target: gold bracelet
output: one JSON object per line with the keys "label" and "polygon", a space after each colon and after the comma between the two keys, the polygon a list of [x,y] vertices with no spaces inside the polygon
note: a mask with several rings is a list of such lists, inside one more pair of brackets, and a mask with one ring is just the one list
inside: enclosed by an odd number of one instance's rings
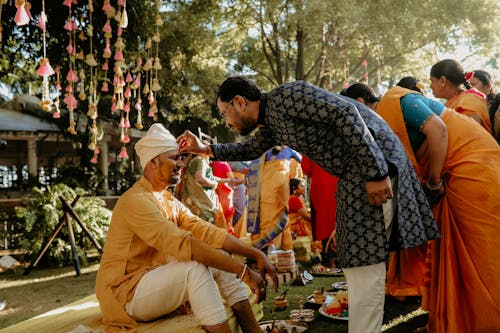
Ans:
{"label": "gold bracelet", "polygon": [[245,264],[242,272],[239,278],[241,279],[239,280],[243,280],[246,273],[248,267],[247,264]]}
{"label": "gold bracelet", "polygon": [[438,190],[443,186],[443,182],[441,178],[438,184],[431,184],[428,182],[426,182],[426,186],[429,190],[434,191],[434,190]]}

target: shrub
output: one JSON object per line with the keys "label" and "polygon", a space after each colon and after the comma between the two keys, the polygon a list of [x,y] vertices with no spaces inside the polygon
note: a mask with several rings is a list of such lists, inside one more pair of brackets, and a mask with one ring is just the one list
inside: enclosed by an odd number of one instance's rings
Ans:
{"label": "shrub", "polygon": [[[104,200],[94,197],[85,197],[86,192],[78,187],[74,189],[61,183],[47,187],[46,191],[35,187],[25,198],[23,207],[16,207],[16,215],[24,224],[24,234],[21,241],[21,247],[28,252],[22,260],[31,260],[46,243],[63,215],[62,204],[59,196],[63,196],[70,205],[77,195],[81,196],[74,209],[79,218],[87,227],[96,240],[102,245],[110,222],[111,212],[106,206]],[[65,225],[52,243],[40,262],[50,266],[57,266],[61,267],[72,262],[71,246],[66,225]],[[82,263],[86,263],[88,251],[94,248],[93,244],[78,224],[70,216],[70,221],[73,225],[76,243]]]}

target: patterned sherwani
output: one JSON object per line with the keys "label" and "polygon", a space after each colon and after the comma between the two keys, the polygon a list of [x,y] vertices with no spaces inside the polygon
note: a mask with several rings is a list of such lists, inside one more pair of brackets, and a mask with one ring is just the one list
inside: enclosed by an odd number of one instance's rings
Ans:
{"label": "patterned sherwani", "polygon": [[242,143],[218,144],[211,146],[215,159],[221,160],[250,160],[258,158],[263,152],[275,145],[286,145],[308,157],[330,173],[340,178],[336,194],[337,202],[337,251],[341,266],[346,268],[371,265],[386,261],[388,257],[389,246],[386,235],[382,207],[370,206],[366,190],[366,181],[382,179],[386,175],[397,175],[397,209],[391,238],[395,240],[395,248],[406,248],[422,244],[428,240],[437,238],[439,234],[433,216],[419,182],[401,143],[384,120],[366,106],[351,99],[334,94],[305,82],[297,81],[277,87],[268,94],[263,94],[260,101],[259,124],[264,126],[251,137]]}

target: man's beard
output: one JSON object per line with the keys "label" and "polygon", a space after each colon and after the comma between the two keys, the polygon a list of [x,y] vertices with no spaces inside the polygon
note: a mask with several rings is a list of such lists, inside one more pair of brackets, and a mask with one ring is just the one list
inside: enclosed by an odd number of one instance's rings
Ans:
{"label": "man's beard", "polygon": [[241,135],[245,136],[249,135],[252,131],[254,131],[257,126],[256,124],[251,124],[245,123],[243,128],[237,130],[237,132]]}

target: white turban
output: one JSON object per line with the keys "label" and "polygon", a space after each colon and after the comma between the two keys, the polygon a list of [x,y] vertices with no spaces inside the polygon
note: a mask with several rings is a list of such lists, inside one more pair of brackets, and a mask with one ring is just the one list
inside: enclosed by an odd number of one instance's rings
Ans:
{"label": "white turban", "polygon": [[136,153],[139,157],[142,168],[145,169],[148,162],[154,158],[162,153],[179,149],[176,139],[162,124],[156,123],[150,127],[145,136],[138,141],[135,146]]}

